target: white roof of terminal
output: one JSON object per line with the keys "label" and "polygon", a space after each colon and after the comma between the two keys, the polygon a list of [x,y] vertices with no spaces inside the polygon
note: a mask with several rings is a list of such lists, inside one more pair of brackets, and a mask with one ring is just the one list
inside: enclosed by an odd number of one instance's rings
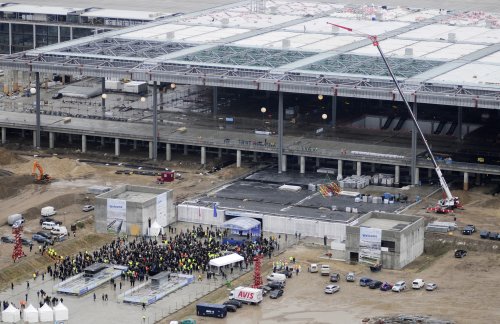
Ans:
{"label": "white roof of terminal", "polygon": [[0,12],[7,12],[31,14],[36,14],[57,15],[66,15],[71,12],[78,10],[82,10],[82,8],[71,8],[51,6],[28,5],[18,4],[14,4],[12,5],[8,5],[4,7],[0,7]]}
{"label": "white roof of terminal", "polygon": [[160,17],[164,16],[171,15],[170,13],[150,12],[146,11],[120,10],[110,9],[97,9],[95,10],[89,11],[85,13],[81,14],[81,16],[86,17],[97,17],[119,19],[126,19],[137,20],[152,21]]}

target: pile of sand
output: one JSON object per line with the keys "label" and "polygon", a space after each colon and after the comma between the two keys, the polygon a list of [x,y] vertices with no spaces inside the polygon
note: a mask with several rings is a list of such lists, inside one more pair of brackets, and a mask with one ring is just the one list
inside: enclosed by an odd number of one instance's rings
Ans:
{"label": "pile of sand", "polygon": [[[44,172],[54,179],[65,179],[67,180],[81,178],[85,178],[93,175],[95,171],[94,168],[85,163],[80,162],[66,158],[51,157],[49,158],[36,158],[44,170]],[[19,174],[31,174],[34,158],[30,161],[10,166],[8,169],[13,172]]]}
{"label": "pile of sand", "polygon": [[7,165],[22,161],[24,160],[20,158],[16,155],[5,149],[1,148],[0,149],[0,165]]}

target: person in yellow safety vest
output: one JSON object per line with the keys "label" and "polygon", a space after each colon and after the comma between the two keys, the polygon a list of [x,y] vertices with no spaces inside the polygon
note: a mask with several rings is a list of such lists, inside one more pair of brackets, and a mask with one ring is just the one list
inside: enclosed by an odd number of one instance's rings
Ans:
{"label": "person in yellow safety vest", "polygon": [[291,255],[289,258],[289,262],[292,263],[293,262],[293,258]]}

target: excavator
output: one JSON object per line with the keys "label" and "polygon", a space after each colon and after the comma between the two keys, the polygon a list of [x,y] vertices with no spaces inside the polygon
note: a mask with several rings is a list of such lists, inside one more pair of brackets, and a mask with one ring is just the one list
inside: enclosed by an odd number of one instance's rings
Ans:
{"label": "excavator", "polygon": [[[45,174],[43,169],[39,162],[36,159],[33,163],[32,174],[35,178],[35,183],[48,183],[51,181],[51,177],[47,174]],[[36,172],[37,170],[38,172],[38,173]]]}

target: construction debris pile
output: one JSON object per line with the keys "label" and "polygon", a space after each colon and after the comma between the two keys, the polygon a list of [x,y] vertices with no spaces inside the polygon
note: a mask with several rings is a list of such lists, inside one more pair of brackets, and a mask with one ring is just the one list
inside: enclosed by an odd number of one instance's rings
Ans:
{"label": "construction debris pile", "polygon": [[[48,158],[42,158],[38,157],[37,160],[43,166],[44,172],[48,174],[55,179],[70,179],[85,178],[94,174],[95,169],[85,163],[65,158],[52,157]],[[33,161],[29,161],[22,163],[10,164],[6,169],[17,174],[31,173]]]}

